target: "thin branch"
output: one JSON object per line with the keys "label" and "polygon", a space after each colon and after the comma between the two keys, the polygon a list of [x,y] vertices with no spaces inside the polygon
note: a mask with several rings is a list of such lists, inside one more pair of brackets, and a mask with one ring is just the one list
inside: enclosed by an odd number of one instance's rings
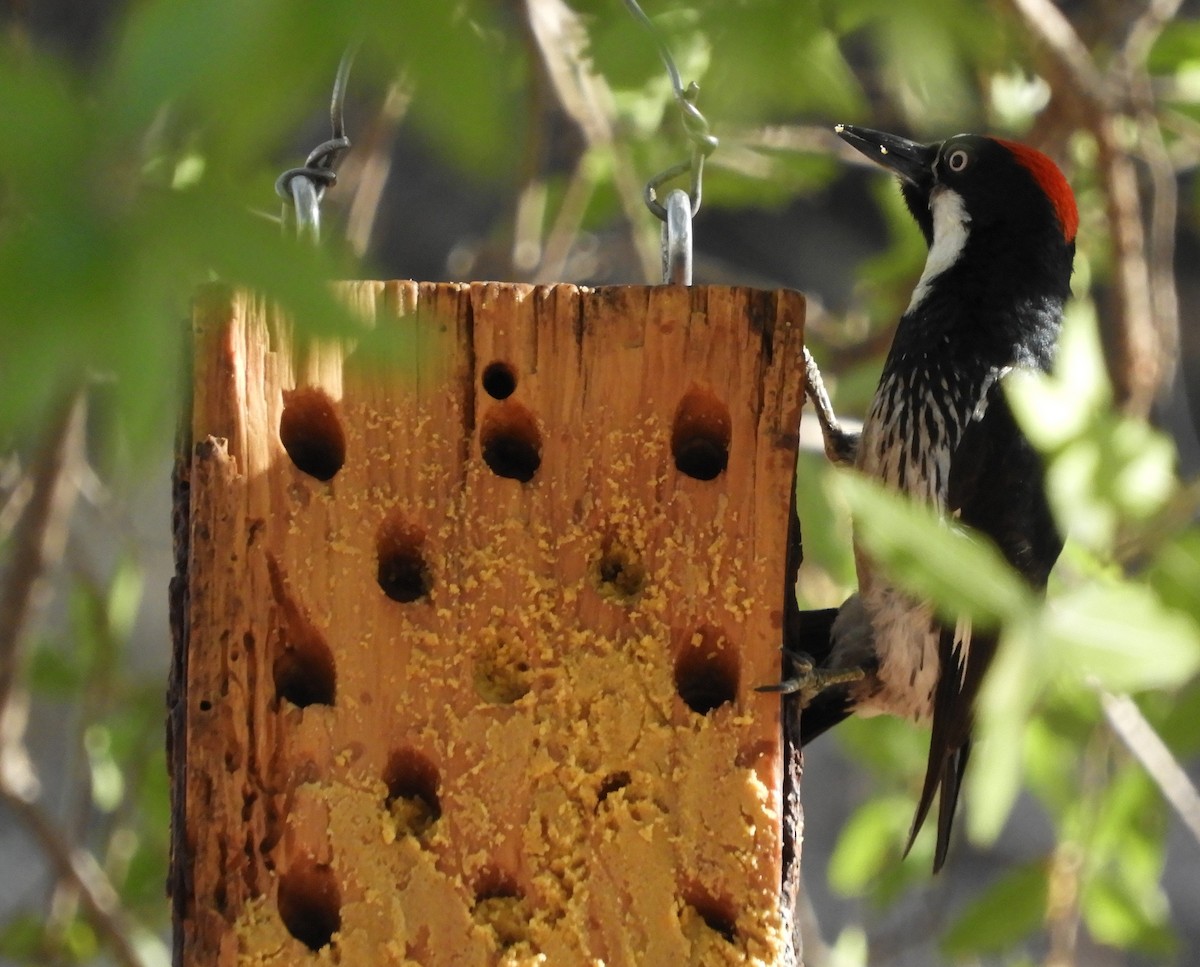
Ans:
{"label": "thin branch", "polygon": [[19,472],[18,478],[10,489],[4,503],[0,508],[0,544],[5,543],[20,520],[32,496],[32,483],[27,473]]}
{"label": "thin branch", "polygon": [[143,967],[119,911],[119,897],[89,851],[73,848],[38,804],[39,783],[24,748],[25,713],[22,693],[15,687],[23,648],[37,622],[46,575],[58,565],[65,547],[69,521],[78,490],[86,420],[86,392],[81,386],[66,400],[51,423],[29,473],[31,492],[13,531],[11,556],[0,592],[0,802],[6,803],[34,837],[57,876],[78,891],[87,919],[120,967]]}
{"label": "thin branch", "polygon": [[1096,685],[1106,720],[1113,731],[1136,759],[1141,763],[1198,844],[1200,844],[1200,794],[1174,756],[1129,696],[1112,694]]}
{"label": "thin branch", "polygon": [[580,158],[567,184],[557,213],[547,236],[543,250],[541,263],[534,274],[534,280],[538,282],[556,281],[562,278],[575,240],[578,236],[589,203],[594,193],[595,186],[589,172],[590,165],[588,156],[585,152]]}
{"label": "thin branch", "polygon": [[122,967],[145,967],[136,949],[120,909],[119,896],[89,851],[73,849],[54,824],[37,803],[26,798],[21,790],[12,788],[8,780],[0,777],[0,800],[8,806],[33,836],[60,879],[70,884],[78,893],[86,918],[113,958]]}
{"label": "thin branch", "polygon": [[1151,49],[1166,26],[1176,15],[1182,5],[1182,0],[1151,0],[1131,25],[1120,53],[1120,59],[1131,69],[1140,68],[1146,61]]}
{"label": "thin branch", "polygon": [[75,470],[82,459],[86,406],[85,392],[80,388],[65,403],[51,424],[30,473],[31,493],[13,532],[11,557],[0,590],[0,713],[1,717],[14,689],[22,647],[32,628],[41,605],[43,578],[58,562],[65,546],[68,520],[77,494]]}
{"label": "thin branch", "polygon": [[[380,207],[380,200],[390,175],[392,163],[392,149],[396,132],[407,112],[412,96],[412,87],[401,79],[390,85],[379,113],[369,132],[354,183],[355,187],[346,222],[346,237],[353,251],[360,257],[364,255],[372,238]],[[343,180],[350,180],[349,173],[354,171],[352,159],[348,161],[343,172]]]}
{"label": "thin branch", "polygon": [[1106,100],[1104,94],[1106,83],[1086,46],[1066,16],[1051,0],[1006,0],[1021,18],[1029,32],[1040,41],[1076,89],[1078,94],[1101,103]]}
{"label": "thin branch", "polygon": [[1086,126],[1095,139],[1098,153],[1098,168],[1106,200],[1106,213],[1114,256],[1114,282],[1119,304],[1115,334],[1116,354],[1111,373],[1124,409],[1138,415],[1147,415],[1164,380],[1168,365],[1164,352],[1167,341],[1159,327],[1146,252],[1142,205],[1133,160],[1123,146],[1118,121],[1125,108],[1116,100],[1128,88],[1129,76],[1119,63],[1109,74],[1102,73],[1080,37],[1062,11],[1049,0],[1005,0],[1050,57],[1052,71],[1061,76],[1073,96]]}
{"label": "thin branch", "polygon": [[1090,126],[1098,146],[1098,163],[1106,197],[1106,211],[1114,254],[1115,286],[1120,304],[1120,317],[1117,329],[1118,358],[1113,378],[1124,409],[1136,415],[1147,416],[1162,383],[1165,371],[1161,335],[1156,327],[1150,273],[1146,255],[1146,242],[1136,169],[1121,145],[1114,118],[1108,111],[1089,116]]}
{"label": "thin branch", "polygon": [[611,90],[604,78],[595,71],[586,53],[586,33],[579,16],[559,0],[525,0],[530,28],[537,41],[552,86],[564,110],[579,126],[589,147],[602,150],[611,155],[614,163],[613,174],[618,196],[644,277],[655,280],[662,270],[657,226],[648,232],[650,216],[642,204],[642,191],[627,152],[614,136],[615,101]]}

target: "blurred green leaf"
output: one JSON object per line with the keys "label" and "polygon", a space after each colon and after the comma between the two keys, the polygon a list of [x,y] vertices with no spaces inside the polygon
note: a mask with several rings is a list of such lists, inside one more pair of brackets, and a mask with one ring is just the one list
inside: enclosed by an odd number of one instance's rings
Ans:
{"label": "blurred green leaf", "polygon": [[111,735],[107,729],[98,725],[91,725],[84,732],[84,746],[88,757],[93,802],[100,811],[107,813],[115,811],[124,797],[126,789],[122,771],[112,754]]}
{"label": "blurred green leaf", "polygon": [[818,564],[830,577],[844,585],[852,585],[855,579],[855,569],[849,516],[844,503],[824,481],[828,466],[823,454],[801,453],[797,463],[796,488],[797,515],[800,522],[805,565]]}
{"label": "blurred green leaf", "polygon": [[1106,376],[1094,310],[1089,304],[1076,301],[1069,304],[1065,314],[1054,373],[1049,376],[1023,371],[1013,371],[1004,383],[1010,405],[1025,435],[1043,451],[1052,451],[1080,437],[1101,409],[1110,403],[1111,395]]}
{"label": "blurred green leaf", "polygon": [[835,486],[850,506],[854,518],[856,538],[890,579],[914,595],[933,601],[940,616],[951,621],[961,615],[972,617],[979,626],[993,627],[1003,620],[1017,618],[1033,608],[1031,595],[989,540],[937,515],[932,509],[917,504],[854,472],[838,472]]}
{"label": "blurred green leaf", "polygon": [[1159,733],[1164,742],[1180,756],[1196,755],[1200,750],[1200,730],[1196,730],[1195,723],[1200,722],[1200,679],[1194,679],[1183,689],[1160,697],[1164,699],[1167,711],[1158,724]]}
{"label": "blurred green leaf", "polygon": [[1045,610],[1041,627],[1046,651],[1061,667],[1078,676],[1094,676],[1107,688],[1118,692],[1180,685],[1200,670],[1200,634],[1195,623],[1181,613],[1165,608],[1149,588],[1129,582],[1106,584],[1091,583],[1058,595]]}
{"label": "blurred green leaf", "polygon": [[143,587],[143,578],[141,570],[133,560],[126,558],[119,563],[110,583],[106,604],[108,629],[113,638],[119,641],[126,639],[132,632],[141,602]]}
{"label": "blurred green leaf", "polygon": [[1028,722],[1024,736],[1023,762],[1027,784],[1054,814],[1062,814],[1078,797],[1078,789],[1062,780],[1077,766],[1081,742],[1074,736],[1066,736],[1051,727],[1044,714]]}
{"label": "blurred green leaf", "polygon": [[1113,778],[1100,798],[1088,839],[1088,860],[1093,865],[1114,864],[1120,879],[1141,891],[1156,891],[1164,860],[1165,807],[1157,790],[1140,765],[1128,762]]}
{"label": "blurred green leaf", "polygon": [[[944,9],[936,16],[930,16],[923,3],[909,3],[894,9],[894,14],[877,22],[876,27],[878,49],[885,64],[885,75],[893,88],[895,97],[907,114],[919,124],[922,131],[936,136],[967,113],[973,96],[966,63],[951,26],[955,19]],[[912,56],[918,49],[921,55]]]}
{"label": "blurred green leaf", "polygon": [[1045,916],[1048,896],[1048,879],[1045,862],[1039,861],[1009,870],[972,901],[942,937],[941,948],[947,955],[956,958],[1002,951],[1014,946],[1039,926]]}
{"label": "blurred green leaf", "polygon": [[832,888],[847,896],[861,895],[874,885],[878,877],[897,860],[901,848],[906,839],[915,804],[903,797],[891,796],[874,798],[863,804],[852,814],[843,827],[829,863],[829,881]]}
{"label": "blurred green leaf", "polygon": [[1041,669],[1039,644],[1029,621],[1019,619],[1004,629],[990,672],[983,684],[977,705],[976,751],[972,758],[973,768],[968,770],[965,782],[967,790],[967,829],[972,842],[989,845],[997,838],[1012,809],[1020,789],[1023,752],[1022,731],[1045,686],[1045,672]]}
{"label": "blurred green leaf", "polygon": [[1167,74],[1200,66],[1200,24],[1192,19],[1179,19],[1166,23],[1151,51],[1148,63],[1150,70],[1157,74]]}
{"label": "blurred green leaf", "polygon": [[1162,507],[1177,485],[1174,473],[1175,451],[1169,439],[1143,422],[1118,415],[1113,410],[1093,311],[1088,304],[1077,304],[1066,316],[1056,368],[1052,376],[1014,371],[1006,381],[1009,402],[1024,432],[1050,457],[1046,480],[1048,496],[1061,529],[1087,548],[1105,554],[1111,553],[1121,525],[1147,519]]}
{"label": "blurred green leaf", "polygon": [[1163,925],[1165,918],[1161,894],[1155,889],[1151,895],[1131,890],[1114,876],[1098,876],[1090,880],[1085,886],[1081,899],[1081,908],[1089,931],[1098,941],[1121,949],[1138,948],[1152,953],[1165,954],[1170,953],[1175,944]]}
{"label": "blurred green leaf", "polygon": [[32,653],[28,670],[28,682],[36,692],[49,696],[59,697],[74,696],[84,682],[86,673],[74,652],[55,641],[42,641]]}
{"label": "blurred green leaf", "polygon": [[870,950],[868,940],[865,933],[860,927],[846,927],[841,931],[832,947],[828,952],[827,964],[831,967],[868,967]]}
{"label": "blurred green leaf", "polygon": [[[785,0],[765,0],[752,4],[733,4],[719,0],[705,0],[699,24],[710,37],[712,65],[702,81],[704,103],[711,106],[712,118],[735,117],[741,125],[799,111],[841,117],[858,116],[864,107],[858,81],[845,62],[835,38],[821,22],[814,5],[789,3]],[[746,69],[755,63],[763,69]]]}
{"label": "blurred green leaf", "polygon": [[95,957],[99,951],[99,945],[95,931],[90,923],[78,916],[71,921],[63,932],[61,940],[68,956],[78,963],[85,963]]}
{"label": "blurred green leaf", "polygon": [[928,735],[923,729],[914,728],[910,722],[886,716],[865,717],[853,717],[840,725],[835,733],[843,749],[856,760],[870,767],[882,783],[892,782],[907,787],[925,766],[928,756]]}
{"label": "blurred green leaf", "polygon": [[32,963],[42,955],[44,940],[44,924],[41,918],[31,914],[17,914],[0,926],[0,955],[17,963]]}
{"label": "blurred green leaf", "polygon": [[1200,622],[1200,596],[1196,592],[1200,585],[1200,530],[1193,528],[1172,536],[1157,552],[1151,564],[1148,579],[1157,592],[1164,605],[1190,614],[1195,621]]}

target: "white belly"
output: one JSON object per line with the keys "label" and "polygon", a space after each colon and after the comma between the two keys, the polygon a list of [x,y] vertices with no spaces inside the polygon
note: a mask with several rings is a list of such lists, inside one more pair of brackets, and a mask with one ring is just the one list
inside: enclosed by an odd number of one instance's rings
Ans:
{"label": "white belly", "polygon": [[889,714],[919,722],[927,722],[932,715],[933,699],[940,667],[938,651],[939,635],[931,606],[914,602],[908,597],[892,587],[876,582],[863,598],[863,606],[872,634],[878,670],[873,686],[876,690],[863,694],[861,705],[855,710],[862,714]]}
{"label": "white belly", "polygon": [[[874,574],[856,544],[859,584],[858,601],[844,611],[834,629],[836,662],[848,664],[872,655],[878,663],[878,675],[865,683],[858,695],[857,714],[889,714],[920,722],[929,720],[939,671],[939,631],[930,605],[914,600]],[[940,511],[945,507],[951,445],[958,439],[958,421],[936,408],[911,413],[905,424],[883,417],[905,390],[894,377],[883,381],[864,427],[857,460],[859,471]]]}

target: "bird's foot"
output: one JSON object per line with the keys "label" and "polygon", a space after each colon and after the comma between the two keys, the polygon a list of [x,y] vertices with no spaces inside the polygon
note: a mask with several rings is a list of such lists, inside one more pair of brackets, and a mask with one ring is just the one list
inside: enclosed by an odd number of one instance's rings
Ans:
{"label": "bird's foot", "polygon": [[802,707],[806,707],[819,695],[831,687],[861,681],[866,674],[863,668],[856,667],[836,669],[818,668],[811,657],[802,653],[790,653],[794,675],[777,683],[757,686],[755,691],[767,693],[779,693],[787,695],[798,695]]}

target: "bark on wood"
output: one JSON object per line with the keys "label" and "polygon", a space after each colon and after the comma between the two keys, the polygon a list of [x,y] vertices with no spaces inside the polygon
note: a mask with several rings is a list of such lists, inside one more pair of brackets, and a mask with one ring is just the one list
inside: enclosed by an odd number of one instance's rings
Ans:
{"label": "bark on wood", "polygon": [[494,964],[544,954],[550,964],[794,964],[790,906],[799,849],[798,752],[783,742],[779,700],[752,688],[777,679],[798,550],[790,508],[802,384],[803,297],[742,289],[426,284],[348,283],[344,293],[376,333],[403,337],[405,367],[372,360],[379,339],[301,346],[274,308],[248,296],[212,289],[196,302],[193,412],[177,472],[176,654],[171,691],[176,959],[179,964]]}

